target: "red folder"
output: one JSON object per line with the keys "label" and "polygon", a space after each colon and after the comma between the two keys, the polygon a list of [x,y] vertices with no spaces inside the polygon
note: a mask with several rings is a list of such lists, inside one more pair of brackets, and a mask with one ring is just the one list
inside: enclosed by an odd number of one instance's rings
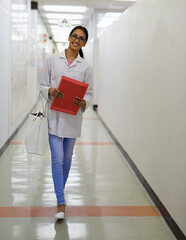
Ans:
{"label": "red folder", "polygon": [[67,77],[66,76],[62,76],[62,77],[59,84],[58,89],[60,91],[64,94],[64,98],[60,99],[54,98],[54,99],[50,108],[50,109],[59,111],[71,114],[76,115],[79,109],[79,106],[76,105],[72,102],[75,97],[78,97],[83,98],[89,85],[89,84],[84,83]]}

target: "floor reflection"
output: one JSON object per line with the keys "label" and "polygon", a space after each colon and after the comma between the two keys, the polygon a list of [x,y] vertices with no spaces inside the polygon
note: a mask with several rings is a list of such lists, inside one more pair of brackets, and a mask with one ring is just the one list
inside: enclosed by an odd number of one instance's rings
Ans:
{"label": "floor reflection", "polygon": [[66,219],[62,220],[57,220],[54,225],[54,230],[55,228],[56,234],[54,240],[70,240],[68,229],[68,225],[66,221]]}

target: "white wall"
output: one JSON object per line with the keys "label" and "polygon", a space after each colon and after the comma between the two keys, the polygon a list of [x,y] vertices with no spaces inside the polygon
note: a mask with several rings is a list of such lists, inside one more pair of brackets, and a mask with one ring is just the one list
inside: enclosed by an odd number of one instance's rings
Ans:
{"label": "white wall", "polygon": [[[92,104],[94,105],[98,104],[98,89],[97,72],[97,66],[96,62],[97,54],[96,55],[97,49],[98,51],[97,45],[96,46],[94,45],[98,43],[96,39],[94,42],[92,38],[86,45],[83,49],[84,56],[86,60],[89,64],[91,67],[93,71],[93,80],[94,92],[94,96]],[[96,58],[93,57],[96,56]]]}
{"label": "white wall", "polygon": [[[1,35],[0,42],[0,82],[1,86],[0,103],[0,150],[9,138],[20,125],[32,108],[36,100],[38,92],[39,80],[45,59],[45,57],[48,53],[52,53],[53,46],[52,42],[48,39],[45,44],[43,40],[43,33],[47,34],[46,29],[37,11],[38,10],[30,10],[30,0],[25,0],[21,2],[25,5],[24,13],[28,14],[22,21],[26,20],[25,25],[18,22],[11,22],[12,18],[11,9],[11,4],[19,4],[20,0],[0,0],[0,23],[0,31]],[[21,10],[13,13],[21,14]],[[23,25],[25,26],[23,30]]]}
{"label": "white wall", "polygon": [[[97,105],[98,103],[98,91],[99,87],[98,76],[98,64],[97,60],[98,52],[98,43],[97,39],[98,33],[97,35],[98,14],[98,10],[94,10],[94,12],[89,22],[89,26],[88,28],[90,40],[88,40],[88,41],[84,49],[83,49],[85,57],[89,64],[92,68],[93,72],[93,84],[94,90],[93,105]],[[89,28],[91,27],[92,29]]]}
{"label": "white wall", "polygon": [[10,87],[11,71],[10,73],[11,59],[11,24],[10,20],[11,10],[10,12],[11,6],[11,1],[9,0],[0,0],[0,31],[1,35],[0,40],[0,84],[1,86],[0,97],[0,147],[4,144],[8,137],[9,133],[9,115],[10,107],[9,94],[7,94],[9,91]]}
{"label": "white wall", "polygon": [[92,38],[90,41],[88,41],[84,48],[82,48],[84,55],[84,57],[91,67],[93,68],[93,56],[92,58],[93,54],[93,50],[94,46],[93,47],[94,42]]}
{"label": "white wall", "polygon": [[122,15],[120,19],[111,26],[100,36],[99,43],[99,49],[97,59],[98,69],[99,93],[98,110],[101,117],[127,152],[181,229],[186,235],[186,173],[185,175],[186,163],[185,159],[186,153],[186,26],[186,0],[139,0]]}

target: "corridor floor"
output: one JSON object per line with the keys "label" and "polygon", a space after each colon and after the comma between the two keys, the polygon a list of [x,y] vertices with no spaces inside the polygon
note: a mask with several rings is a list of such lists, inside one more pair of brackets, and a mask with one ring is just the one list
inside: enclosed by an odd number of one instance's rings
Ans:
{"label": "corridor floor", "polygon": [[50,153],[49,148],[45,155],[40,156],[27,153],[24,145],[25,123],[3,154],[0,159],[0,239],[3,240],[111,240],[173,240],[175,238],[144,189],[141,185],[98,118],[96,114],[92,109],[88,109],[84,116],[81,138],[77,139],[74,152],[72,166],[65,192],[67,207],[66,216],[65,220],[57,221],[53,217],[56,211],[56,200],[53,188],[50,161]]}

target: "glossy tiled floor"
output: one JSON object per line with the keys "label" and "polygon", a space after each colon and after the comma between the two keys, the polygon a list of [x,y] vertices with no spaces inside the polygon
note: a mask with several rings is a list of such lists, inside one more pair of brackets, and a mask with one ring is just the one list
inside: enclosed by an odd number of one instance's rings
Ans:
{"label": "glossy tiled floor", "polygon": [[56,200],[53,189],[50,165],[50,154],[49,149],[46,155],[42,156],[27,154],[24,144],[24,137],[25,125],[20,131],[0,159],[0,240],[7,240],[103,240],[171,240],[175,239],[173,235],[165,223],[150,199],[128,166],[110,137],[93,111],[89,108],[84,116],[82,135],[77,141],[75,148],[72,167],[66,190],[67,211],[65,220],[56,222],[53,217],[56,210]]}

